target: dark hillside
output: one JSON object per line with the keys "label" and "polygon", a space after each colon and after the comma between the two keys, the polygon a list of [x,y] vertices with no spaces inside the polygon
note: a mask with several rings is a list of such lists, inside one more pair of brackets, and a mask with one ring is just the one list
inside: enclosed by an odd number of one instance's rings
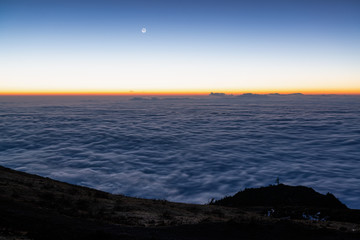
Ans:
{"label": "dark hillside", "polygon": [[290,186],[282,184],[265,187],[246,189],[237,193],[233,196],[226,197],[212,203],[214,205],[231,207],[241,209],[255,210],[261,214],[277,218],[286,219],[294,219],[322,221],[326,220],[347,222],[360,223],[360,211],[348,209],[346,205],[342,203],[331,193],[324,195],[317,192],[311,188],[302,186]]}
{"label": "dark hillside", "polygon": [[[286,220],[265,216],[262,212],[248,208],[236,208],[213,205],[203,205],[176,203],[160,200],[142,199],[110,194],[92,189],[69,184],[1,167],[0,168],[0,240],[31,239],[73,240],[86,239],[212,239],[303,239],[309,240],[314,239],[360,239],[360,223],[355,221],[349,223],[348,215],[344,214],[344,222],[323,221]],[[357,211],[343,208],[337,210],[350,212],[354,215],[360,216]]]}
{"label": "dark hillside", "polygon": [[282,184],[277,185],[273,185],[266,187],[245,189],[245,190],[237,193],[231,197],[226,197],[222,199],[215,202],[214,204],[217,205],[234,207],[255,206],[264,206],[275,207],[279,206],[310,207],[314,207],[338,209],[347,209],[346,205],[340,202],[335,196],[330,193],[324,195],[317,192],[311,188],[302,186],[289,186]]}

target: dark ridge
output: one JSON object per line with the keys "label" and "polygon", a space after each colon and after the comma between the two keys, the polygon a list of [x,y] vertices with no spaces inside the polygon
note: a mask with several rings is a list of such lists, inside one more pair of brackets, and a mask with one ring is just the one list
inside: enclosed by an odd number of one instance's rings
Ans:
{"label": "dark ridge", "polygon": [[216,93],[212,92],[208,95],[211,96],[219,96],[222,97],[227,95],[224,93],[218,93],[214,92]]}
{"label": "dark ridge", "polygon": [[[342,222],[296,220],[288,219],[284,220],[274,216],[266,216],[262,213],[246,208],[239,209],[220,206],[176,203],[160,200],[133,198],[99,191],[9,169],[0,166],[0,240],[13,240],[17,239],[28,240],[51,240],[132,239],[159,239],[190,240],[234,239],[275,240],[284,239],[329,240],[349,240],[360,239],[360,214],[359,210],[339,209],[336,214],[342,217]],[[304,211],[300,208],[295,208],[299,213]]]}
{"label": "dark ridge", "polygon": [[299,207],[312,207],[336,209],[347,209],[347,206],[339,201],[333,194],[329,193],[324,195],[317,192],[311,188],[302,186],[290,186],[282,184],[274,185],[266,187],[246,189],[235,194],[234,196],[226,197],[213,203],[214,205],[218,205],[232,207],[257,206],[261,206],[276,207],[280,206],[282,207],[286,206]]}

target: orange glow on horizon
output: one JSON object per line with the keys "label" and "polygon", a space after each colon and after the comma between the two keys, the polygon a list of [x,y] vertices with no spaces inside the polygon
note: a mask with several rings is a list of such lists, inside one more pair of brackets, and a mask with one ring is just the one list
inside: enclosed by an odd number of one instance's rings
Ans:
{"label": "orange glow on horizon", "polygon": [[360,89],[353,89],[345,90],[347,89],[337,90],[308,90],[310,89],[302,90],[298,89],[286,90],[278,90],[280,91],[272,90],[244,90],[218,90],[169,90],[153,91],[149,90],[139,91],[79,91],[17,91],[0,91],[0,95],[121,95],[125,96],[148,95],[155,95],[164,96],[169,95],[173,96],[180,95],[197,95],[201,96],[208,95],[212,92],[217,93],[223,93],[227,94],[240,95],[245,93],[264,94],[277,93],[282,94],[301,93],[307,95],[320,95],[325,94],[348,95],[360,95]]}

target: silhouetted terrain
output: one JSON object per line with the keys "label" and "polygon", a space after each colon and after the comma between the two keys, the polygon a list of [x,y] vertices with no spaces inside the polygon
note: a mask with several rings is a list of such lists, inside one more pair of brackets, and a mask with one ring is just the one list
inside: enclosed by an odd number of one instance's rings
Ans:
{"label": "silhouetted terrain", "polygon": [[246,189],[230,197],[226,197],[217,201],[212,202],[213,205],[232,207],[242,209],[246,208],[251,209],[256,209],[266,215],[278,218],[280,218],[314,220],[348,221],[349,222],[360,223],[360,211],[347,209],[347,206],[340,202],[333,194],[329,193],[325,195],[319,193],[308,187],[300,186],[289,186],[282,184],[265,187]]}
{"label": "silhouetted terrain", "polygon": [[318,207],[327,208],[346,209],[347,207],[343,204],[330,193],[323,195],[315,191],[311,188],[306,187],[302,186],[287,186],[283,184],[273,185],[267,187],[263,187],[255,189],[246,189],[243,191],[239,192],[232,197],[226,197],[220,200],[214,204],[218,205],[235,207],[248,206],[299,206]]}
{"label": "silhouetted terrain", "polygon": [[[322,195],[308,188],[280,185],[257,189],[248,189],[237,194],[233,197],[227,197],[212,204],[206,205],[176,203],[160,200],[142,199],[110,194],[92,189],[73,185],[5,168],[0,167],[0,239],[178,239],[332,239],[360,239],[360,214],[358,210],[348,209],[332,195]],[[314,210],[328,211],[331,215],[318,217],[315,221],[305,220],[295,216],[287,215],[286,209],[290,212],[301,212],[304,216]]]}

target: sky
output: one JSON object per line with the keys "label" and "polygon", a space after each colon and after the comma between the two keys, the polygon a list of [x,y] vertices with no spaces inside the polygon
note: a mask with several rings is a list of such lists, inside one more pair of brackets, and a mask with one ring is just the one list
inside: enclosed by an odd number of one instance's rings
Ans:
{"label": "sky", "polygon": [[264,93],[272,92],[335,93],[360,94],[360,0],[312,0],[272,1],[268,0],[236,1],[156,0],[152,1],[126,0],[73,1],[0,0],[0,94],[25,93],[202,93],[216,92],[237,93],[251,92]]}

